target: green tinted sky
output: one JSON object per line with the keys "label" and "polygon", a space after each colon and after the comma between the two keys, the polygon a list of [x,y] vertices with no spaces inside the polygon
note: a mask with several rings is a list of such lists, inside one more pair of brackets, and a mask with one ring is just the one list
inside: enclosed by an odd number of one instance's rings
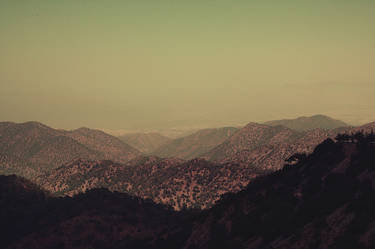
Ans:
{"label": "green tinted sky", "polygon": [[216,1],[212,0],[188,1],[143,1],[45,0],[0,0],[0,119],[15,121],[37,120],[56,127],[71,128],[82,126],[109,128],[153,128],[196,125],[209,126],[242,123],[322,113],[354,123],[375,121],[375,0],[277,1]]}

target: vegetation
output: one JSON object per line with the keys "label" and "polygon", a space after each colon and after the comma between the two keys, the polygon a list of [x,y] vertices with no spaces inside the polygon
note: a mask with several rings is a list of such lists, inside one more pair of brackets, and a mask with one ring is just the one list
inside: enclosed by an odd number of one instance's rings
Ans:
{"label": "vegetation", "polygon": [[301,154],[293,156],[292,164],[288,164],[280,170],[266,176],[259,177],[253,181],[243,190],[236,194],[227,194],[212,208],[201,212],[184,210],[176,212],[164,206],[155,204],[151,201],[103,189],[96,189],[71,197],[57,198],[51,197],[26,180],[15,176],[0,177],[0,213],[2,221],[2,234],[7,239],[1,240],[1,247],[16,248],[177,248],[303,248],[374,248],[375,236],[374,228],[375,218],[373,205],[375,201],[374,197],[375,147],[372,134],[362,134],[353,139],[353,143],[328,139],[315,148],[312,154],[305,156]]}
{"label": "vegetation", "polygon": [[371,143],[375,143],[375,135],[373,130],[371,128],[371,132],[367,133],[362,130],[354,133],[349,134],[343,133],[338,134],[335,138],[338,142],[348,142],[362,144]]}

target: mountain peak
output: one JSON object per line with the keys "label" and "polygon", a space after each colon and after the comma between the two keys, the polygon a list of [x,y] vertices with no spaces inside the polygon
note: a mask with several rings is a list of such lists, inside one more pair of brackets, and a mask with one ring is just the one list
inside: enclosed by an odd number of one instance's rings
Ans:
{"label": "mountain peak", "polygon": [[264,123],[264,124],[272,126],[282,125],[293,130],[300,131],[306,131],[316,129],[324,129],[329,130],[338,128],[342,127],[346,127],[349,125],[342,121],[334,119],[328,116],[320,114],[316,114],[318,115],[309,116],[309,117],[304,116],[293,119],[286,119],[269,121]]}

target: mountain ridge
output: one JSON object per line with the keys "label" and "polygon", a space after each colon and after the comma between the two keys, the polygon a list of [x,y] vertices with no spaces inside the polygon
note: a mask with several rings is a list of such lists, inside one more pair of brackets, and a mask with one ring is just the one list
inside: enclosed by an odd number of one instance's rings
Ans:
{"label": "mountain ridge", "polygon": [[217,128],[203,129],[196,132],[187,136],[175,139],[151,152],[151,154],[161,157],[176,157],[187,160],[199,157],[211,149],[223,142],[237,131],[237,128],[233,127],[223,127]]}
{"label": "mountain ridge", "polygon": [[[8,213],[0,212],[6,240],[1,240],[0,244],[7,248],[28,248],[32,249],[51,248],[113,248],[149,248],[214,249],[221,248],[256,249],[260,248],[291,249],[329,248],[336,249],[369,249],[375,246],[375,214],[374,210],[375,176],[375,138],[373,134],[366,136],[355,134],[349,142],[338,140],[327,139],[317,146],[312,153],[303,157],[296,155],[297,161],[292,164],[288,164],[282,169],[268,175],[260,177],[249,183],[245,189],[237,193],[223,195],[220,201],[211,208],[200,212],[194,211],[173,212],[165,206],[156,205],[150,201],[103,189],[93,189],[83,194],[62,198],[47,197],[43,192],[33,191],[33,184],[27,184],[13,176],[0,176],[0,209],[9,210]],[[29,205],[26,215],[22,203]]]}
{"label": "mountain ridge", "polygon": [[186,208],[209,208],[220,198],[221,194],[239,191],[260,173],[250,167],[242,165],[229,164],[219,164],[210,162],[203,159],[194,159],[187,161],[175,158],[164,159],[153,156],[144,156],[133,160],[125,164],[115,163],[111,161],[99,161],[77,160],[38,177],[35,181],[42,187],[58,196],[62,196],[66,195],[71,196],[84,192],[90,189],[103,187],[113,191],[117,191],[127,193],[132,195],[151,199],[155,202],[171,206],[176,210],[180,210]]}
{"label": "mountain ridge", "polygon": [[128,144],[142,152],[148,154],[160,147],[171,141],[172,139],[162,135],[159,133],[155,132],[152,132],[148,133],[132,133],[120,136],[119,137],[122,141]]}
{"label": "mountain ridge", "polygon": [[316,114],[318,115],[308,116],[310,117],[303,116],[292,119],[290,119],[274,120],[265,122],[264,124],[272,126],[281,125],[296,131],[307,131],[312,130],[317,128],[330,130],[342,127],[345,127],[349,126],[349,125],[340,120],[334,119],[328,116],[320,114]]}
{"label": "mountain ridge", "polygon": [[106,159],[110,158],[114,160],[125,161],[129,160],[140,154],[138,151],[123,143],[119,139],[98,131],[87,129],[86,133],[101,135],[96,137],[101,141],[96,141],[89,136],[77,134],[77,130],[73,131],[57,130],[47,126],[38,122],[33,121],[24,123],[0,122],[0,170],[6,174],[16,173],[31,178],[42,172],[47,171],[78,158],[97,159]]}

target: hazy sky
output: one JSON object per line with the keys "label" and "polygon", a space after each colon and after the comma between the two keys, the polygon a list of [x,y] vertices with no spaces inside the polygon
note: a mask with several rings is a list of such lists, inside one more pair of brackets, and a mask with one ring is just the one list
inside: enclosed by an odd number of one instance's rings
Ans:
{"label": "hazy sky", "polygon": [[274,1],[228,0],[193,0],[187,1],[169,0],[100,1],[90,0],[0,0],[0,120],[21,121],[36,120],[58,128],[73,128],[84,126],[117,129],[145,129],[196,125],[209,126],[228,125],[322,113],[356,124],[375,120],[375,0],[317,0],[313,1],[293,0]]}

